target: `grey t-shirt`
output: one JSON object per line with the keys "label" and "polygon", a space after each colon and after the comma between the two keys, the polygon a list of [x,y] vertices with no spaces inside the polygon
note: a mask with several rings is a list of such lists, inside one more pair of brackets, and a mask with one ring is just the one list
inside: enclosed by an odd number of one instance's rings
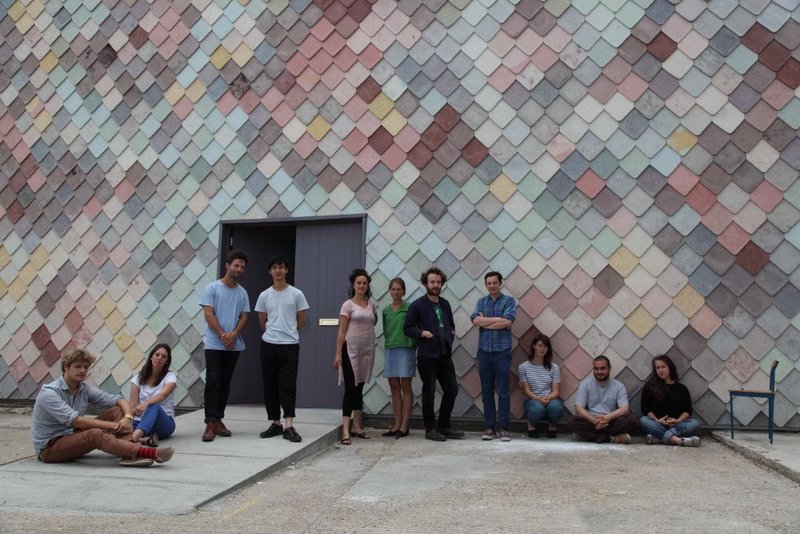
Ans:
{"label": "grey t-shirt", "polygon": [[580,383],[575,403],[576,405],[585,407],[593,416],[610,413],[620,407],[629,405],[628,395],[624,385],[618,380],[611,378],[603,385],[592,376]]}

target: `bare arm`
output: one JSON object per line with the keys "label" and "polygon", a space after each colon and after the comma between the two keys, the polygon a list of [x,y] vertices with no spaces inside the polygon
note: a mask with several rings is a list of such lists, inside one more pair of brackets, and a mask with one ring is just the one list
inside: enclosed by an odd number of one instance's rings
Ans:
{"label": "bare arm", "polygon": [[[167,398],[176,388],[176,383],[171,382],[164,385],[160,392],[145,401],[140,402],[136,404],[133,410],[134,415],[142,415],[149,405],[159,404]],[[138,397],[138,387],[137,389],[137,399]],[[132,389],[136,386],[132,385]]]}
{"label": "bare arm", "polygon": [[119,421],[110,421],[100,420],[94,417],[80,416],[73,421],[73,428],[80,430],[84,430],[92,428],[97,428],[123,434],[132,431],[132,410],[130,405],[124,398],[120,398],[116,405],[122,410],[124,417]]}
{"label": "bare arm", "polygon": [[511,328],[512,322],[508,319],[501,317],[486,317],[482,315],[478,315],[472,320],[473,324],[482,328],[491,329],[498,329],[498,330]]}
{"label": "bare arm", "polygon": [[211,306],[203,306],[204,318],[208,325],[211,330],[215,333],[221,338],[225,333],[222,329],[214,314],[214,308]]}
{"label": "bare arm", "polygon": [[589,421],[593,424],[597,424],[597,418],[590,413],[584,406],[579,405],[575,405],[576,415],[585,419]]}
{"label": "bare arm", "polygon": [[267,322],[268,321],[268,317],[266,312],[258,312],[258,318],[260,330],[263,332],[265,331]]}
{"label": "bare arm", "polygon": [[297,329],[299,330],[303,328],[305,326],[306,322],[306,317],[305,310],[302,310],[297,312]]}
{"label": "bare arm", "polygon": [[341,357],[342,350],[345,340],[345,336],[349,320],[347,316],[341,315],[339,317],[339,327],[337,335],[336,348],[333,365],[337,370],[340,366],[342,361],[342,355]]}

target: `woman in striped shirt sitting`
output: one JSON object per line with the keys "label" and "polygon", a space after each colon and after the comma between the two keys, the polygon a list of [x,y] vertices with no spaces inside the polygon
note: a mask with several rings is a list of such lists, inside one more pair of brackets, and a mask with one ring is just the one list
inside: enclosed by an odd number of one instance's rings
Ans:
{"label": "woman in striped shirt sitting", "polygon": [[559,399],[560,377],[559,366],[552,361],[553,355],[550,339],[546,335],[540,334],[533,338],[531,346],[531,355],[528,361],[521,364],[518,370],[518,379],[526,398],[524,402],[525,413],[528,424],[528,435],[532,438],[538,437],[536,426],[537,422],[546,417],[549,423],[547,434],[547,438],[555,438],[557,434],[557,423],[563,414],[563,402]]}

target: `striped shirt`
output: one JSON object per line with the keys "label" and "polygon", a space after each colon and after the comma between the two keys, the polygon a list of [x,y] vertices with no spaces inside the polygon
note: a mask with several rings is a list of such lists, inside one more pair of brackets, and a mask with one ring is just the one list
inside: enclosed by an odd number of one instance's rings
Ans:
{"label": "striped shirt", "polygon": [[[483,297],[478,300],[474,311],[471,316],[471,320],[474,320],[477,316],[481,315],[485,317],[501,317],[509,320],[513,322],[515,318],[517,302],[514,298],[501,293],[494,301],[489,295]],[[489,352],[493,352],[510,351],[512,347],[512,340],[511,329],[497,329],[479,328],[479,350]]]}
{"label": "striped shirt", "polygon": [[530,360],[519,365],[518,374],[519,383],[526,382],[533,393],[539,397],[543,397],[552,394],[552,384],[560,384],[560,372],[559,367],[556,363],[552,363],[549,371],[542,365],[533,364]]}

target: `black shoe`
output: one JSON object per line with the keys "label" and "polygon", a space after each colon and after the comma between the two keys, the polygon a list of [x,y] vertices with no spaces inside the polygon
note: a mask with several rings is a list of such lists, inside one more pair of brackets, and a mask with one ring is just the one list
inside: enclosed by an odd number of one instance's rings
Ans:
{"label": "black shoe", "polygon": [[439,429],[439,432],[447,438],[450,439],[463,439],[465,436],[464,432],[460,431],[448,427],[443,429]]}
{"label": "black shoe", "polygon": [[283,430],[282,426],[273,422],[270,427],[266,430],[260,433],[260,438],[268,438],[277,436],[283,434]]}
{"label": "black shoe", "polygon": [[425,432],[425,439],[441,442],[446,441],[447,437],[436,430],[432,429]]}
{"label": "black shoe", "polygon": [[552,429],[548,428],[547,433],[547,438],[551,439],[555,439],[557,436],[557,429]]}
{"label": "black shoe", "polygon": [[381,435],[384,437],[394,437],[396,438],[400,432],[399,430],[390,430],[385,432]]}
{"label": "black shoe", "polygon": [[287,427],[283,432],[283,438],[292,442],[296,443],[301,442],[302,439],[300,435],[295,431],[294,427]]}
{"label": "black shoe", "polygon": [[539,434],[537,429],[532,429],[527,431],[529,432],[527,433],[529,438],[539,438]]}
{"label": "black shoe", "polygon": [[401,438],[406,437],[409,435],[409,430],[404,431],[398,430],[395,435],[397,439]]}

